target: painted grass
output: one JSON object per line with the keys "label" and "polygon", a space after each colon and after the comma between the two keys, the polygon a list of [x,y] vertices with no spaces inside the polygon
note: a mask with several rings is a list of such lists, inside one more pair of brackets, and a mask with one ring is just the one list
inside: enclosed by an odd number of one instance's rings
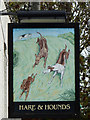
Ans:
{"label": "painted grass", "polygon": [[[48,57],[46,65],[46,69],[48,65],[54,65],[57,59],[60,52],[64,47],[65,49],[65,44],[67,44],[67,50],[70,49],[70,55],[66,65],[66,68],[63,80],[63,87],[60,86],[60,75],[56,75],[51,84],[48,84],[53,74],[53,72],[45,75],[42,73],[44,69],[43,64],[44,64],[44,60],[43,57],[40,61],[39,65],[34,67],[33,69],[33,65],[35,61],[35,54],[37,54],[39,50],[38,44],[36,44],[36,42],[37,38],[31,38],[24,41],[18,41],[14,42],[14,49],[18,54],[18,61],[16,66],[14,67],[13,72],[13,80],[14,82],[13,87],[13,91],[14,101],[25,101],[25,99],[26,93],[24,93],[20,100],[19,97],[22,91],[20,88],[21,82],[22,84],[23,79],[25,79],[30,75],[33,73],[36,74],[36,73],[38,74],[36,77],[35,81],[31,84],[29,94],[27,100],[28,101],[66,101],[69,99],[70,101],[74,101],[75,99],[75,77],[74,79],[75,75],[74,53],[74,45],[72,44],[67,40],[61,37],[58,37],[46,36],[48,47]],[[71,91],[73,90],[72,94],[68,92],[65,91]],[[64,95],[66,95],[67,98],[68,96],[68,99],[65,99]],[[70,96],[70,100],[69,97],[69,95]],[[64,97],[59,97],[62,96]],[[67,92],[67,95],[66,94]]]}

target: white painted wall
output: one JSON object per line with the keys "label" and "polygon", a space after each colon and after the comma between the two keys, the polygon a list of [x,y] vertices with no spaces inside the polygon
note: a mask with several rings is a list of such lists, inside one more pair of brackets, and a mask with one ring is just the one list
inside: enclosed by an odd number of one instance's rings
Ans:
{"label": "white painted wall", "polygon": [[[7,75],[8,71],[7,72],[8,68],[8,56],[7,52],[8,52],[6,49],[6,55],[5,57],[4,50],[4,41],[6,44],[8,50],[8,23],[10,23],[10,20],[8,16],[0,16],[0,120],[3,118],[7,118],[8,116],[8,73]],[[0,0],[0,11],[1,11],[6,8],[5,7],[3,0]]]}

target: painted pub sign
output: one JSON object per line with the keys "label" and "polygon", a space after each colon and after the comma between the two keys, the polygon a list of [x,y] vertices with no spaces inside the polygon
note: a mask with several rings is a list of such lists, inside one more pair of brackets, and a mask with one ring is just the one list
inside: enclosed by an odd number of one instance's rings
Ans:
{"label": "painted pub sign", "polygon": [[19,118],[41,117],[53,117],[57,118],[64,117],[71,117],[78,116],[79,114],[79,25],[75,23],[41,23],[31,23],[33,24],[28,23],[25,23],[21,24],[8,24],[9,28],[8,41],[9,49],[8,47],[9,57],[9,117],[12,118],[16,117]]}

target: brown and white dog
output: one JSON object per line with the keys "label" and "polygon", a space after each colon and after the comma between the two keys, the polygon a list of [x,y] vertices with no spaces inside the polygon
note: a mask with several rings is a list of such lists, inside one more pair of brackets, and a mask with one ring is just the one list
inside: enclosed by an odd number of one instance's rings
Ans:
{"label": "brown and white dog", "polygon": [[41,58],[44,57],[45,58],[44,67],[45,69],[46,65],[46,61],[48,56],[48,51],[47,40],[43,37],[42,36],[39,32],[36,33],[40,34],[41,38],[38,38],[36,43],[38,43],[40,47],[40,51],[38,55],[35,54],[36,59],[35,60],[35,64],[32,66],[35,67],[35,65],[38,65]]}
{"label": "brown and white dog", "polygon": [[[23,90],[19,98],[20,99],[24,92],[27,92],[25,100],[26,100],[28,96],[31,83],[34,82],[35,78],[37,74],[37,72],[35,75],[33,73],[32,75],[28,77],[28,78],[23,80],[23,82],[20,87],[21,90]],[[35,76],[34,77],[33,76],[33,75]]]}
{"label": "brown and white dog", "polygon": [[61,87],[62,85],[62,80],[64,75],[65,69],[65,65],[67,59],[68,59],[70,52],[70,48],[67,53],[67,50],[66,52],[67,45],[65,45],[65,49],[64,49],[60,52],[59,57],[55,65],[51,66],[48,66],[48,69],[43,72],[44,74],[54,71],[53,77],[52,78],[50,82],[48,83],[50,84],[55,76],[56,76],[57,73],[60,73],[61,75]]}

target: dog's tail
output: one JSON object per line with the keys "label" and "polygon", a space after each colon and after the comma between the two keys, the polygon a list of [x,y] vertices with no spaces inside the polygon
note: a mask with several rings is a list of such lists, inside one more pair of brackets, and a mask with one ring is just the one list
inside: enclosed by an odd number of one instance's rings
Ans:
{"label": "dog's tail", "polygon": [[40,33],[41,39],[42,37],[41,33],[37,32],[39,35]]}

